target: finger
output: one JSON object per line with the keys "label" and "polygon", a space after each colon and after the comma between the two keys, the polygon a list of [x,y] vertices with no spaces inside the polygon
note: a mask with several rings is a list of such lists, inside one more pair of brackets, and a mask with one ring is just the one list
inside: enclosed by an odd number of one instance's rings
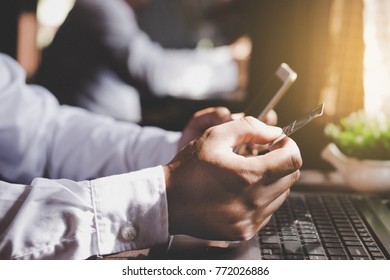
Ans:
{"label": "finger", "polygon": [[251,39],[247,36],[242,36],[232,44],[231,43],[230,48],[232,52],[234,58],[239,60],[243,60],[248,59],[249,55],[250,56],[252,49],[252,43]]}
{"label": "finger", "polygon": [[264,209],[263,208],[262,214],[263,214],[260,220],[259,227],[258,225],[257,231],[259,231],[267,225],[272,216],[282,205],[288,197],[290,192],[290,188],[283,193],[275,199]]}
{"label": "finger", "polygon": [[246,240],[250,238],[260,231],[263,227],[267,225],[272,216],[272,215],[283,203],[288,196],[289,194],[289,189],[283,193],[269,203],[265,206],[263,205],[259,205],[259,207],[255,207],[255,210],[251,213],[253,213],[253,215],[250,221],[246,227],[248,231]]}
{"label": "finger", "polygon": [[252,157],[239,157],[233,161],[236,163],[235,169],[239,171],[248,184],[252,184],[269,185],[298,170],[302,165],[302,160],[299,149],[293,140],[289,139],[285,142],[285,146],[266,154]]}
{"label": "finger", "polygon": [[258,168],[263,171],[264,175],[261,181],[265,184],[268,184],[293,172],[301,168],[303,163],[299,148],[294,141],[290,138],[285,138],[278,149],[275,149],[267,153],[254,158],[248,158],[248,160],[258,160]]}
{"label": "finger", "polygon": [[231,113],[228,108],[224,107],[215,107],[217,108],[211,107],[213,108],[207,108],[202,110],[195,113],[193,118],[192,121],[197,128],[204,130],[208,128],[222,123],[227,122],[232,120],[232,116]]}
{"label": "finger", "polygon": [[251,190],[246,193],[246,197],[250,198],[250,194],[252,196],[252,200],[254,204],[262,207],[268,207],[275,200],[280,196],[287,191],[289,191],[292,186],[296,183],[299,178],[300,174],[299,169],[290,174],[283,177],[276,181],[271,184],[267,185],[266,186],[260,183],[256,186],[252,187]]}
{"label": "finger", "polygon": [[233,113],[231,116],[232,120],[237,120],[244,117],[245,115],[245,113],[241,112],[239,113]]}
{"label": "finger", "polygon": [[213,132],[219,138],[223,137],[224,142],[218,144],[223,144],[223,148],[230,147],[228,148],[233,148],[242,144],[250,143],[259,144],[266,144],[270,142],[281,134],[282,132],[281,128],[267,125],[260,121],[252,117],[248,116],[240,119],[229,122],[215,128]]}
{"label": "finger", "polygon": [[270,110],[264,117],[264,119],[260,120],[269,125],[276,125],[278,120],[278,118],[277,114],[274,110]]}

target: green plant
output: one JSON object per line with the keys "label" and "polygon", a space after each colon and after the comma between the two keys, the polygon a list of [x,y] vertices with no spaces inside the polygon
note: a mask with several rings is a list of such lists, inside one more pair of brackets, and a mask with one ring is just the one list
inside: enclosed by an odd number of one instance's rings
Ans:
{"label": "green plant", "polygon": [[325,126],[325,135],[329,137],[346,156],[362,159],[390,160],[390,120],[385,118],[367,116],[362,110],[351,114],[341,119],[338,124],[331,123]]}

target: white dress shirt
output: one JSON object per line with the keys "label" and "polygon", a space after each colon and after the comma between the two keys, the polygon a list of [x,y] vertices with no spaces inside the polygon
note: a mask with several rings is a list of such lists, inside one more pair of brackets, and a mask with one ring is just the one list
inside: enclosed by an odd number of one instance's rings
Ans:
{"label": "white dress shirt", "polygon": [[155,128],[142,128],[133,124],[117,122],[110,118],[91,114],[84,110],[65,106],[60,106],[54,97],[44,88],[25,85],[25,73],[12,59],[0,54],[0,176],[3,180],[0,184],[0,259],[80,259],[95,255],[102,255],[127,250],[146,248],[168,241],[168,218],[164,176],[161,165],[167,163],[175,154],[180,133],[170,132]]}

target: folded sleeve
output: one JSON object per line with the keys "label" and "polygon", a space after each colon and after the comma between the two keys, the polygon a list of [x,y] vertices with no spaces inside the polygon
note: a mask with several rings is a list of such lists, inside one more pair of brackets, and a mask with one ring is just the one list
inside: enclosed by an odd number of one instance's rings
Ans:
{"label": "folded sleeve", "polygon": [[64,179],[60,180],[34,179],[30,185],[17,185],[4,182],[0,182],[0,259],[84,259],[94,255],[102,255],[136,249],[149,248],[153,246],[166,243],[168,239],[168,219],[164,177],[161,165],[160,166],[135,172],[101,178],[95,180],[78,182]]}

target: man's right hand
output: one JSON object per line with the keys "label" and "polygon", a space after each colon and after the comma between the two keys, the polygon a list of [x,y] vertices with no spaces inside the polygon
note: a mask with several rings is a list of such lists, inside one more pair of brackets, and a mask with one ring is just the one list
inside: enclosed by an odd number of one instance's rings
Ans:
{"label": "man's right hand", "polygon": [[164,169],[166,179],[169,219],[169,229],[171,234],[185,234],[204,239],[221,240],[248,240],[268,222],[271,216],[279,207],[288,196],[290,188],[299,178],[299,169],[302,164],[300,152],[294,141],[287,137],[272,148],[267,154],[247,158],[233,152],[235,147],[243,143],[268,144],[283,132],[280,128],[267,125],[252,117],[245,117],[240,119],[209,128],[202,136],[185,147]]}

